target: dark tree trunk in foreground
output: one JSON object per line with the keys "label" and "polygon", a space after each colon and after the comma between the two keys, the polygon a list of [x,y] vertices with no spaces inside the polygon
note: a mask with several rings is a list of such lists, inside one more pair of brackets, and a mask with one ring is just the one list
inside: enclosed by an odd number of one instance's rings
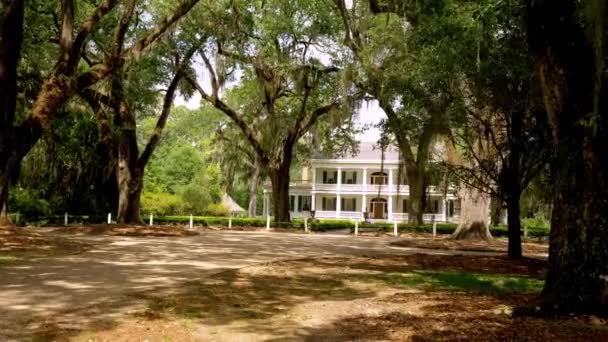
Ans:
{"label": "dark tree trunk in foreground", "polygon": [[291,158],[288,162],[283,164],[276,168],[270,168],[269,172],[270,172],[272,188],[274,219],[275,222],[290,222],[289,201],[290,166]]}
{"label": "dark tree trunk in foreground", "polygon": [[255,155],[254,158],[253,172],[249,181],[249,193],[248,216],[251,217],[255,217],[257,214],[257,191],[260,179],[261,173],[262,163],[260,160],[259,156]]}
{"label": "dark tree trunk in foreground", "polygon": [[507,200],[507,206],[508,234],[508,257],[514,259],[522,258],[521,231],[520,208],[520,200],[519,196],[515,197],[516,196]]}
{"label": "dark tree trunk in foreground", "polygon": [[423,204],[425,193],[425,177],[426,171],[425,167],[408,167],[406,171],[408,179],[409,188],[408,209],[408,224],[415,226],[423,225],[423,214],[424,208]]}
{"label": "dark tree trunk in foreground", "polygon": [[608,314],[608,150],[608,99],[606,85],[605,55],[606,33],[604,22],[608,16],[606,3],[599,1],[554,0],[550,1],[531,1],[528,6],[527,24],[529,45],[540,83],[552,133],[556,160],[553,165],[555,190],[554,205],[552,216],[549,255],[549,270],[539,305],[534,310],[546,313],[593,313]]}
{"label": "dark tree trunk in foreground", "polygon": [[459,224],[456,230],[451,237],[455,239],[480,239],[487,240],[492,238],[489,229],[488,221],[489,215],[490,196],[486,193],[474,188],[467,187],[461,190],[459,196],[461,200],[461,214]]}
{"label": "dark tree trunk in foreground", "polygon": [[119,198],[118,201],[117,222],[122,223],[140,223],[140,197],[143,187],[143,181],[144,169],[140,164],[138,159],[139,155],[134,127],[123,127],[118,149],[117,177]]}

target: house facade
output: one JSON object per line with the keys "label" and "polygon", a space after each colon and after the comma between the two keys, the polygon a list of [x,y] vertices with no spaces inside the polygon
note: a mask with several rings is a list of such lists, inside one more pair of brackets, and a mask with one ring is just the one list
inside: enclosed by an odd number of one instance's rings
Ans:
{"label": "house facade", "polygon": [[[408,218],[409,187],[405,175],[399,174],[399,155],[394,148],[386,150],[382,159],[382,151],[370,143],[361,143],[358,153],[337,159],[318,156],[311,160],[308,167],[303,168],[301,180],[290,183],[290,213],[292,218],[302,217],[306,215],[321,219],[337,219],[364,220],[365,212],[370,221],[406,222]],[[431,184],[427,189],[427,209],[423,216],[424,222],[452,222],[458,220],[459,202],[452,188]],[[271,188],[268,183],[264,191],[264,215],[271,215]]]}

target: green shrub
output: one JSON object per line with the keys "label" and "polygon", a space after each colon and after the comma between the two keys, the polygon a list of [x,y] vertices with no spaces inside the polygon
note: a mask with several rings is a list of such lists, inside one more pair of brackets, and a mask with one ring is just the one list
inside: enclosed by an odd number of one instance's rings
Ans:
{"label": "green shrub", "polygon": [[161,216],[168,215],[172,215],[176,214],[181,213],[181,209],[182,201],[179,196],[166,193],[160,193],[144,192],[141,197],[141,204],[142,214],[152,214]]}
{"label": "green shrub", "polygon": [[11,211],[20,213],[21,217],[33,220],[49,216],[51,213],[50,205],[48,201],[40,197],[37,192],[27,189],[16,189],[11,192],[11,197],[9,205]]}
{"label": "green shrub", "polygon": [[229,209],[224,205],[220,203],[210,203],[205,210],[205,213],[210,216],[220,216],[224,217],[229,215]]}

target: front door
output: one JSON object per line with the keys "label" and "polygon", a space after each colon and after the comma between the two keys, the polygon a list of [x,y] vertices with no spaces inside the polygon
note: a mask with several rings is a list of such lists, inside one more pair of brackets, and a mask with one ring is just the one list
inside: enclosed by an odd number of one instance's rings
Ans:
{"label": "front door", "polygon": [[377,202],[373,203],[373,218],[376,219],[383,219],[384,217],[384,203],[382,202]]}

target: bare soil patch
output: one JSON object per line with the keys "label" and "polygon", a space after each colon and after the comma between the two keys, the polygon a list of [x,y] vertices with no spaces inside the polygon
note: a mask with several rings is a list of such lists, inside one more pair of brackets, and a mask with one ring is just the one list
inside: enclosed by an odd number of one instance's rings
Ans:
{"label": "bare soil patch", "polygon": [[[597,341],[608,340],[607,322],[594,317],[571,317],[551,319],[511,317],[512,308],[534,299],[541,287],[546,264],[541,260],[527,259],[515,262],[498,257],[412,255],[384,257],[332,257],[274,262],[221,273],[209,278],[193,280],[171,294],[135,293],[131,295],[146,303],[147,309],[136,312],[126,318],[73,335],[68,339],[78,341],[284,341],[337,341],[354,340],[377,341],[486,340],[532,340]],[[55,335],[55,339],[61,341],[61,336]]]}
{"label": "bare soil patch", "polygon": [[4,264],[11,264],[15,262],[31,259],[44,258],[44,257],[68,255],[83,252],[91,247],[87,244],[60,237],[42,234],[31,228],[4,227],[0,229],[0,266]]}
{"label": "bare soil patch", "polygon": [[129,236],[136,237],[182,237],[200,235],[196,230],[189,230],[182,226],[167,226],[163,225],[155,226],[140,225],[118,224],[106,225],[108,224],[99,224],[95,225],[71,226],[55,228],[52,233],[68,234],[91,235]]}
{"label": "bare soil patch", "polygon": [[[508,245],[508,239],[498,238],[490,240],[454,240],[447,237],[437,237],[433,238],[430,234],[403,234],[399,240],[392,243],[392,245],[404,247],[450,250],[457,251],[503,252],[506,253]],[[539,242],[522,242],[522,250],[524,254],[544,254],[548,253],[548,244]]]}

